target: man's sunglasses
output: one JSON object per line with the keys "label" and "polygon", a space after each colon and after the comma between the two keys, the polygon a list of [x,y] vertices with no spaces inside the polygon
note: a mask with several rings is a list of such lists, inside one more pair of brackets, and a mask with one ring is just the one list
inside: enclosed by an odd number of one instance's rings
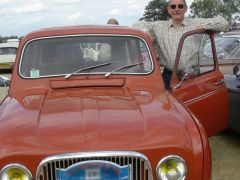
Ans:
{"label": "man's sunglasses", "polygon": [[180,4],[176,5],[177,4],[172,4],[170,5],[171,9],[176,9],[177,5],[178,7],[178,9],[183,9],[184,8],[184,4]]}

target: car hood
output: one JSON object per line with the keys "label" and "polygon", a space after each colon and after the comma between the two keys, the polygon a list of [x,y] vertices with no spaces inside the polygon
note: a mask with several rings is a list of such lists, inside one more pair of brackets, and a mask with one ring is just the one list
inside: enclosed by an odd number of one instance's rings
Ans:
{"label": "car hood", "polygon": [[186,110],[166,91],[158,92],[151,90],[109,89],[86,88],[81,90],[76,89],[70,90],[44,91],[43,90],[27,91],[10,96],[3,102],[0,114],[1,150],[1,157],[8,154],[33,153],[53,154],[69,152],[78,152],[116,150],[134,150],[160,147],[181,146],[191,150],[191,140],[188,129],[194,124]]}

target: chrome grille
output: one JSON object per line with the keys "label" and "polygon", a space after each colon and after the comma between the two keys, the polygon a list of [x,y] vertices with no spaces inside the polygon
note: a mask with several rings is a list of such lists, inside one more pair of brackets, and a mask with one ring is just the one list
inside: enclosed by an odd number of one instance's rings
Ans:
{"label": "chrome grille", "polygon": [[112,152],[103,152],[79,153],[65,154],[53,156],[46,158],[42,161],[38,167],[36,177],[37,180],[55,180],[56,178],[56,169],[58,168],[65,169],[74,164],[85,161],[94,160],[102,160],[112,162],[117,164],[121,166],[127,165],[131,165],[131,180],[151,180],[153,179],[151,166],[147,158],[143,155],[139,153],[130,151],[123,151],[115,152],[110,151]]}

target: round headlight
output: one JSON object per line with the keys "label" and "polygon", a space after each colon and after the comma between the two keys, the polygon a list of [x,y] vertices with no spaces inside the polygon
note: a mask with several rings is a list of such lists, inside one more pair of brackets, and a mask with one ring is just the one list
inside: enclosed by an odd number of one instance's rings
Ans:
{"label": "round headlight", "polygon": [[21,165],[17,164],[11,164],[6,166],[1,170],[0,175],[0,180],[32,180],[32,176],[29,170],[25,167]]}
{"label": "round headlight", "polygon": [[157,166],[156,172],[159,180],[182,180],[186,178],[187,172],[187,167],[185,162],[181,157],[173,155],[165,157],[162,159],[161,159]]}

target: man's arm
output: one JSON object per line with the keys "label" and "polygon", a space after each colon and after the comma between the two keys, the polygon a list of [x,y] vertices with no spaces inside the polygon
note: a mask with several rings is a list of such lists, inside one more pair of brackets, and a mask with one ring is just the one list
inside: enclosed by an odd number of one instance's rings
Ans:
{"label": "man's arm", "polygon": [[198,24],[197,29],[202,29],[202,28],[206,30],[210,30],[214,31],[219,32],[223,31],[227,29],[229,25],[228,21],[224,18],[220,16],[219,16],[215,18],[198,18],[197,21],[199,21],[199,26]]}
{"label": "man's arm", "polygon": [[137,28],[150,34],[151,35],[153,35],[153,30],[154,22],[140,21],[136,22],[134,25],[133,23],[133,27]]}
{"label": "man's arm", "polygon": [[162,61],[160,62],[158,63],[164,65],[167,63],[165,63],[166,61],[162,51],[158,43],[157,37],[154,31],[154,29],[159,28],[157,29],[161,29],[163,26],[164,21],[146,22],[148,21],[139,21],[137,22],[132,26],[146,32],[149,34],[153,41],[153,44],[155,48],[155,51],[158,57],[159,61]]}

